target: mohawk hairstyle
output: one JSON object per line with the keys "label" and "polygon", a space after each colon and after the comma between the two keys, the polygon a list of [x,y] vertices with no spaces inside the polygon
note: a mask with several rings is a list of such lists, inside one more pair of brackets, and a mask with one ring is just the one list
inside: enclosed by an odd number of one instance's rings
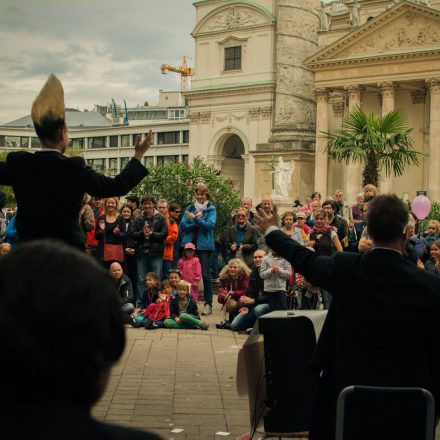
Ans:
{"label": "mohawk hairstyle", "polygon": [[40,139],[47,139],[57,141],[59,130],[65,126],[65,115],[64,92],[62,85],[58,78],[55,75],[51,74],[37,97],[34,101],[32,107],[31,114],[35,129],[36,132]]}

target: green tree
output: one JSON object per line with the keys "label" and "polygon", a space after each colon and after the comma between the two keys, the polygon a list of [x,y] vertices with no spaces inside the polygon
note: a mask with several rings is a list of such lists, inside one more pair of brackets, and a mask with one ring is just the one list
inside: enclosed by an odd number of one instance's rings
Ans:
{"label": "green tree", "polygon": [[[16,206],[16,201],[14,193],[11,186],[2,185],[1,187],[0,185],[0,191],[6,193],[7,197],[6,207],[15,208]],[[9,153],[9,151],[3,151],[1,152],[0,153],[0,162],[6,161],[7,156]]]}
{"label": "green tree", "polygon": [[220,236],[223,232],[230,219],[231,212],[235,209],[239,207],[240,199],[236,191],[234,190],[232,181],[221,176],[220,172],[211,165],[205,164],[201,158],[195,158],[192,164],[175,163],[171,163],[161,166],[156,166],[149,169],[149,173],[137,187],[132,191],[139,196],[146,194],[154,196],[156,199],[163,198],[167,199],[169,203],[176,202],[180,204],[183,210],[194,201],[195,190],[198,183],[204,183],[208,185],[211,197],[211,202],[215,205],[217,213],[216,236]]}
{"label": "green tree", "polygon": [[394,110],[382,116],[378,116],[373,113],[367,114],[357,107],[344,118],[341,130],[331,133],[327,133],[327,150],[330,156],[337,161],[344,161],[348,164],[351,161],[360,163],[364,165],[363,174],[363,185],[370,184],[378,186],[379,180],[379,170],[383,169],[388,177],[392,173],[396,176],[402,175],[405,169],[411,164],[418,165],[421,153],[414,150],[410,134],[411,130],[407,128],[407,116],[402,110]]}

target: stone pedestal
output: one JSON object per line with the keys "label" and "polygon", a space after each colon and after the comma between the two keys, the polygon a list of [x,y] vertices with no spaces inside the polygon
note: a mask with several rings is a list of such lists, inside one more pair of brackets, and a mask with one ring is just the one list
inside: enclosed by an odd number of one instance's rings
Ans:
{"label": "stone pedestal", "polygon": [[288,211],[292,211],[293,204],[293,200],[289,199],[291,198],[282,197],[274,195],[273,197],[272,195],[273,203],[277,206],[278,210],[278,214],[281,215],[286,212]]}

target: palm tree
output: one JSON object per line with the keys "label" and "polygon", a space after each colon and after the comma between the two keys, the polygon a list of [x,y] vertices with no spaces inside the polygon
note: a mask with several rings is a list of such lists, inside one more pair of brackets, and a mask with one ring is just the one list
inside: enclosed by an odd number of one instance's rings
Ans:
{"label": "palm tree", "polygon": [[382,116],[378,116],[372,113],[367,115],[358,106],[344,118],[341,130],[333,133],[326,133],[327,139],[327,150],[330,156],[337,161],[344,161],[348,164],[351,161],[364,164],[363,177],[363,185],[370,184],[378,186],[379,174],[379,169],[383,169],[387,177],[392,173],[396,176],[402,175],[405,168],[412,164],[419,165],[419,156],[423,154],[414,150],[410,135],[411,129],[407,129],[407,116],[402,110],[394,110]]}

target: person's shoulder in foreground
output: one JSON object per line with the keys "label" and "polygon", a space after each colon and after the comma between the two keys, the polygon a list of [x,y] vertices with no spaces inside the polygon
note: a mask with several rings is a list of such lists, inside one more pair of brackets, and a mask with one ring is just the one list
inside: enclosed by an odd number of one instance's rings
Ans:
{"label": "person's shoulder in foreground", "polygon": [[154,434],[108,424],[93,419],[91,409],[103,395],[111,375],[111,368],[119,359],[124,349],[125,339],[121,310],[114,291],[115,287],[107,272],[85,254],[59,242],[41,240],[20,245],[12,252],[3,258],[0,268],[0,350],[3,359],[0,363],[0,433],[8,433],[7,439],[28,439],[31,434],[47,439],[59,438],[61,432],[63,439],[160,439]]}

